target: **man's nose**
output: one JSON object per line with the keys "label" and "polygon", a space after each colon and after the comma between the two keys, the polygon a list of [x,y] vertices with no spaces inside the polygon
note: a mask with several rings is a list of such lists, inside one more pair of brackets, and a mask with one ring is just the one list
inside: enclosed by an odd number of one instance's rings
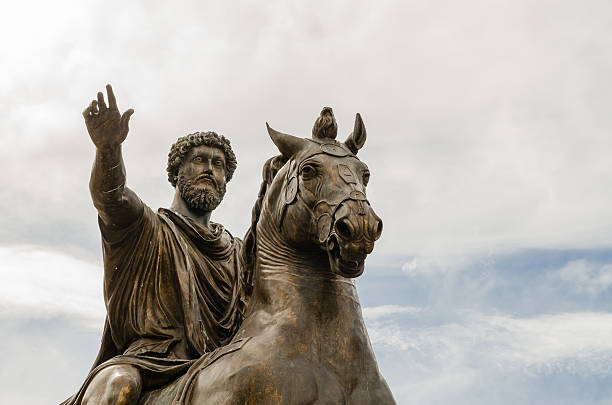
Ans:
{"label": "man's nose", "polygon": [[206,173],[212,173],[212,167],[213,169],[212,161],[209,159],[203,161],[203,166],[205,174]]}

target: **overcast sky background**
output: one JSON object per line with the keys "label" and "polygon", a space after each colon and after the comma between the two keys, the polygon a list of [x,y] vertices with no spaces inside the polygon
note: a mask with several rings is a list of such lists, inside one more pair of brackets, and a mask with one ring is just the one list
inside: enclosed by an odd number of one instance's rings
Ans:
{"label": "overcast sky background", "polygon": [[214,130],[231,138],[239,164],[224,201],[212,217],[240,237],[247,229],[263,162],[276,152],[265,131],[266,120],[278,130],[307,137],[322,106],[333,106],[342,138],[350,133],[356,111],[362,114],[369,136],[360,156],[373,171],[367,197],[384,222],[384,231],[357,285],[378,363],[400,404],[612,404],[612,200],[612,113],[612,4],[608,1],[356,1],[165,2],[59,1],[14,1],[0,13],[1,50],[0,73],[0,299],[0,403],[57,404],[80,386],[97,352],[104,316],[100,238],[87,184],[94,153],[80,113],[107,82],[113,85],[120,109],[135,108],[124,150],[129,186],[152,207],[169,206],[173,191],[164,174],[168,150],[176,138],[197,130]]}

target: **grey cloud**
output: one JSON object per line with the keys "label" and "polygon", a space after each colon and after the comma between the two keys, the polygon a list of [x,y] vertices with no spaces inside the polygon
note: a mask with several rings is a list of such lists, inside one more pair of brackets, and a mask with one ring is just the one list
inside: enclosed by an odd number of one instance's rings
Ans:
{"label": "grey cloud", "polygon": [[[609,163],[612,94],[609,2],[542,1],[324,2],[207,3],[190,1],[174,4],[159,2],[60,2],[17,5],[1,16],[0,33],[5,40],[0,107],[0,245],[12,250],[17,245],[39,245],[80,257],[77,267],[91,266],[90,288],[99,288],[100,254],[99,233],[86,186],[94,153],[79,113],[107,82],[113,83],[121,109],[136,108],[124,150],[129,185],[152,207],[169,205],[172,193],[163,171],[169,146],[179,136],[195,130],[214,129],[231,138],[238,157],[238,169],[225,200],[212,217],[240,237],[247,228],[264,160],[277,152],[265,134],[264,121],[283,131],[306,137],[322,105],[333,106],[343,135],[350,132],[355,111],[363,114],[369,138],[360,156],[373,171],[368,196],[386,226],[358,289],[366,305],[458,306],[472,309],[505,310],[526,318],[538,316],[533,311],[592,312],[611,309],[604,289],[589,301],[580,292],[566,295],[567,281],[547,277],[570,261],[585,259],[579,254],[557,261],[535,249],[552,263],[524,269],[522,259],[498,270],[487,259],[520,248],[588,248],[610,245],[612,216],[608,214],[612,176]],[[6,343],[23,340],[13,353],[1,353],[8,363],[20,365],[13,375],[2,378],[13,391],[4,390],[6,402],[39,403],[71,393],[88,370],[82,359],[95,356],[98,336],[84,325],[92,319],[54,308],[40,327],[23,320],[1,320]],[[521,374],[501,374],[474,384],[481,376],[460,353],[454,351],[457,367],[435,377],[436,368],[403,372],[413,358],[375,349],[399,398],[427,398],[432,405],[472,390],[468,403],[503,403],[502,396],[523,404],[533,399],[545,404],[557,392],[556,403],[602,402],[609,396],[610,377],[603,377],[601,386],[589,378],[572,397],[568,376],[547,376],[530,380]],[[23,362],[29,344],[34,344],[38,362],[46,366],[35,372]],[[40,392],[23,392],[20,380],[45,382]],[[430,322],[452,323],[452,314],[438,313]],[[430,351],[443,369],[445,352]],[[62,388],[45,378],[62,375]],[[448,397],[439,392],[440,383],[449,388]],[[590,262],[598,269],[610,260]]]}
{"label": "grey cloud", "polygon": [[[493,246],[554,247],[608,245],[612,219],[604,215],[610,194],[599,186],[612,181],[607,165],[610,121],[607,109],[612,92],[607,79],[609,61],[607,3],[523,3],[496,1],[483,8],[482,3],[439,1],[425,5],[393,1],[378,3],[361,2],[309,3],[289,2],[218,4],[184,2],[179,5],[94,3],[76,6],[60,17],[61,29],[45,20],[37,21],[46,36],[24,32],[32,27],[10,25],[15,42],[9,49],[9,69],[0,85],[7,96],[1,107],[2,154],[3,165],[12,175],[2,192],[6,207],[3,223],[19,241],[30,238],[19,227],[36,228],[36,217],[57,217],[52,228],[61,235],[62,226],[94,231],[80,220],[91,213],[86,184],[93,153],[79,113],[106,81],[113,82],[121,109],[136,108],[125,150],[129,184],[153,207],[167,205],[172,195],[163,171],[169,145],[180,135],[199,129],[215,129],[233,139],[240,165],[216,219],[241,236],[248,225],[250,208],[256,196],[261,165],[275,150],[263,131],[266,120],[281,130],[305,136],[323,104],[334,106],[342,134],[350,133],[354,112],[362,112],[370,137],[361,155],[373,171],[369,198],[387,224],[377,252],[395,253],[438,254],[452,250],[482,252]],[[30,203],[26,185],[56,204]],[[53,243],[33,235],[37,243]],[[90,240],[84,248],[94,250]]]}
{"label": "grey cloud", "polygon": [[92,330],[83,326],[74,316],[68,317],[58,316],[44,319],[33,317],[14,317],[4,315],[0,317],[0,337],[3,343],[0,347],[0,355],[3,359],[3,366],[0,371],[2,393],[0,397],[3,403],[12,403],[24,405],[57,404],[69,397],[80,387],[93,363],[98,350],[101,337],[101,330]]}

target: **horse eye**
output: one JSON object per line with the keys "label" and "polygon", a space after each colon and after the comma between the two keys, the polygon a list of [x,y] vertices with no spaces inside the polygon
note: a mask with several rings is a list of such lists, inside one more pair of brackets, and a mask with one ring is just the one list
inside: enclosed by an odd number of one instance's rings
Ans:
{"label": "horse eye", "polygon": [[306,165],[302,167],[301,172],[303,178],[308,179],[313,178],[316,174],[316,169],[310,165]]}

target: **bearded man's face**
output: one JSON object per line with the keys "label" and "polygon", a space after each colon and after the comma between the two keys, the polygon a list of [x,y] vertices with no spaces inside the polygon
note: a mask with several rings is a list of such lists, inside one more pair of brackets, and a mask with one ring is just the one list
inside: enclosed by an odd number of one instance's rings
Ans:
{"label": "bearded man's face", "polygon": [[224,152],[218,148],[205,145],[201,145],[192,148],[186,156],[179,170],[177,182],[176,186],[181,197],[190,208],[200,211],[212,211],[221,203],[226,191],[226,181],[225,177],[226,169],[226,164]]}

